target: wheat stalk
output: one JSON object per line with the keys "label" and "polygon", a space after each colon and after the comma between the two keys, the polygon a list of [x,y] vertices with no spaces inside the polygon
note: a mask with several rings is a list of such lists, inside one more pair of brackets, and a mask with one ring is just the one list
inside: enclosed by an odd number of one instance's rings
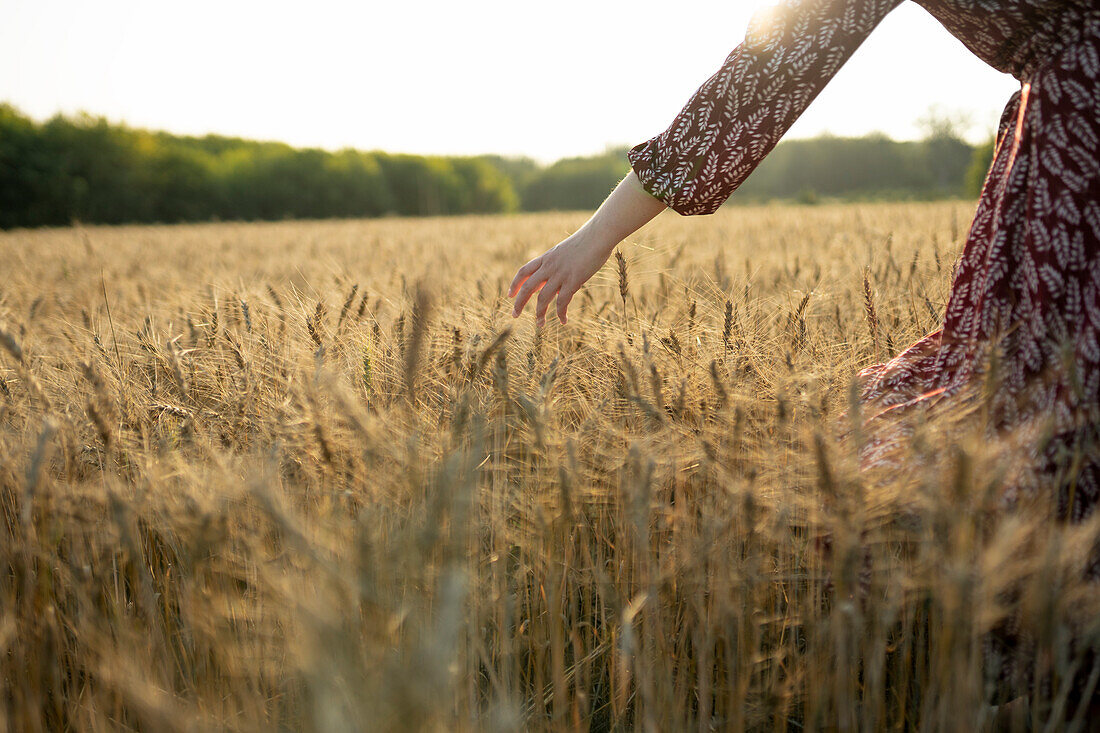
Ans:
{"label": "wheat stalk", "polygon": [[862,281],[863,285],[864,305],[866,320],[871,338],[872,344],[877,356],[878,352],[879,330],[879,320],[877,316],[872,288],[870,280],[869,268],[864,268]]}
{"label": "wheat stalk", "polygon": [[417,374],[420,364],[422,347],[426,339],[431,305],[431,301],[427,290],[422,287],[417,287],[411,320],[411,332],[408,344],[405,350],[404,376],[407,399],[412,406],[416,404],[416,393],[415,393]]}
{"label": "wheat stalk", "polygon": [[626,260],[619,248],[615,248],[615,255],[617,267],[619,292],[623,305],[624,320],[626,316],[626,304],[629,293],[629,278]]}

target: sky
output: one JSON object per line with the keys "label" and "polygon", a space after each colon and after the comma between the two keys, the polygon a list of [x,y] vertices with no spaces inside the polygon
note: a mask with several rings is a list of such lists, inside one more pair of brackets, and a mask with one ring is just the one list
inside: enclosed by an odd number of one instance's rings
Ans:
{"label": "sky", "polygon": [[[558,0],[542,3],[507,0],[333,0],[245,2],[240,0],[0,0],[0,98],[40,121],[58,112],[85,111],[134,126],[188,134],[216,133],[333,149],[348,147],[426,154],[522,154],[544,161],[638,143],[662,131],[694,91],[742,39],[753,10],[768,4],[768,0],[627,0]],[[969,119],[966,136],[975,142],[988,137],[1017,81],[982,64],[920,7],[908,2],[890,14],[790,131],[789,136],[859,135],[878,130],[898,139],[915,139],[922,133],[918,121],[932,110]]]}

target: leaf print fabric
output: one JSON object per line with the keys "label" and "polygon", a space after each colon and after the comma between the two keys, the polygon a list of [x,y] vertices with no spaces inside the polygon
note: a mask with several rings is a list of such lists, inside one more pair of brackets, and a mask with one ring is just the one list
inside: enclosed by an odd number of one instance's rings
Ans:
{"label": "leaf print fabric", "polygon": [[901,0],[802,0],[778,5],[754,16],[744,43],[736,48],[717,72],[703,84],[664,133],[632,149],[628,154],[633,168],[647,190],[677,212],[687,215],[713,213],[756,167],[880,21]]}

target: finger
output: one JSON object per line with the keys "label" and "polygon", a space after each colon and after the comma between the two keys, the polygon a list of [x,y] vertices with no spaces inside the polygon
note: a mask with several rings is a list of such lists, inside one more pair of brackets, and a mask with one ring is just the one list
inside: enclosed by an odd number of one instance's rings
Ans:
{"label": "finger", "polygon": [[577,291],[575,288],[567,288],[563,287],[558,294],[556,304],[557,315],[560,323],[564,325],[567,321],[567,309],[573,297]]}
{"label": "finger", "polygon": [[519,269],[509,287],[508,297],[514,297],[519,288],[526,279],[536,271],[541,263],[541,256],[530,261]]}
{"label": "finger", "polygon": [[540,292],[537,300],[535,316],[537,325],[542,325],[545,320],[545,315],[551,301],[561,287],[560,281],[554,280],[547,283]]}
{"label": "finger", "polygon": [[544,285],[548,277],[537,272],[526,279],[516,296],[515,304],[513,310],[513,317],[518,317],[525,307],[530,297]]}

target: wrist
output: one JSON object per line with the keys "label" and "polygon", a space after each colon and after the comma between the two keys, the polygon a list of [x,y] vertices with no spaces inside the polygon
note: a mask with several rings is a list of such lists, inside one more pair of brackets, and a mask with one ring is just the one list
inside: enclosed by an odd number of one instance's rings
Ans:
{"label": "wrist", "polygon": [[622,237],[616,236],[616,232],[605,226],[601,226],[600,222],[594,218],[585,223],[574,235],[580,240],[579,244],[586,250],[599,253],[608,258],[617,245],[622,241]]}
{"label": "wrist", "polygon": [[666,208],[665,204],[646,191],[632,171],[619,184],[585,225],[595,239],[602,244],[608,255],[622,241]]}

